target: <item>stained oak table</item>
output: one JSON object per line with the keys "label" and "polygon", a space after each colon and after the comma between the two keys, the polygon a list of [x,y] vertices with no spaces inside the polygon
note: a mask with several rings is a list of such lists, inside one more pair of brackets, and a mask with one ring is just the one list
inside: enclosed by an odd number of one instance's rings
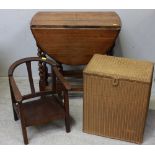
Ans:
{"label": "stained oak table", "polygon": [[[86,65],[90,60],[95,53],[102,54],[112,54],[112,50],[115,44],[116,39],[120,31],[121,27],[121,22],[119,16],[114,12],[39,12],[33,16],[31,23],[31,30],[34,37],[36,41],[38,48],[38,57],[44,57],[48,56],[55,60],[60,66],[62,72],[64,76],[69,77],[82,77],[82,72],[74,70],[64,71],[63,64],[74,66],[81,65]],[[47,80],[49,74],[45,64],[39,64],[40,78],[40,84],[47,85],[47,81],[42,81],[44,75]],[[82,86],[76,86],[71,88],[73,90],[82,90]]]}

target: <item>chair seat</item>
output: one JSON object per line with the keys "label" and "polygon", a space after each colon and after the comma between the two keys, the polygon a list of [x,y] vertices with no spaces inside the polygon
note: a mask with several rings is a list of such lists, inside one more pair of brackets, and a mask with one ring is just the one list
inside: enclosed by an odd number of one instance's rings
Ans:
{"label": "chair seat", "polygon": [[60,119],[65,117],[65,112],[63,106],[62,108],[62,103],[55,97],[57,96],[45,96],[47,97],[40,98],[36,100],[31,101],[24,103],[23,104],[23,115],[25,122],[26,126],[36,125],[40,125],[56,119]]}

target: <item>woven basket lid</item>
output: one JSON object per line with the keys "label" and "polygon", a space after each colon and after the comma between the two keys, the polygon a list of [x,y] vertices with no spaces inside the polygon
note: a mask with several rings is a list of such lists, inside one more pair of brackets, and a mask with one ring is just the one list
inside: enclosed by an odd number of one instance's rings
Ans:
{"label": "woven basket lid", "polygon": [[116,79],[122,79],[131,80],[150,83],[152,80],[153,67],[153,63],[147,61],[133,60],[127,58],[123,58],[119,57],[109,56],[97,54],[95,54],[88,64],[84,70],[84,74],[99,75],[99,76],[110,77]]}

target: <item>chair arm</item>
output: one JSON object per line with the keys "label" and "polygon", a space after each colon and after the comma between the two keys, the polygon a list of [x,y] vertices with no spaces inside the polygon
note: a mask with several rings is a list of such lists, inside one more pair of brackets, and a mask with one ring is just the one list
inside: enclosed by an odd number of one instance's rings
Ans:
{"label": "chair arm", "polygon": [[13,92],[16,102],[20,103],[21,102],[23,98],[19,90],[13,77],[11,77],[13,76],[9,77],[10,86]]}
{"label": "chair arm", "polygon": [[69,81],[65,80],[63,76],[59,71],[57,67],[58,66],[53,66],[53,70],[56,76],[60,81],[65,89],[67,90],[71,90],[71,85],[67,82]]}

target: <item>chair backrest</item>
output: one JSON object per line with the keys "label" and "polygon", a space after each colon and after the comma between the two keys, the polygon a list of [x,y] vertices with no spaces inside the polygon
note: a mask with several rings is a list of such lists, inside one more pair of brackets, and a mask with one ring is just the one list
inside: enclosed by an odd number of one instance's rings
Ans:
{"label": "chair backrest", "polygon": [[[42,63],[51,65],[52,66],[56,66],[57,64],[51,60],[45,58],[33,57],[27,57],[29,58],[24,58],[17,61],[12,64],[9,69],[8,73],[9,81],[10,79],[14,80],[13,75],[14,72],[16,68],[20,65],[25,63],[26,65],[27,70],[28,74],[29,81],[31,92],[31,94],[28,94],[23,97],[23,99],[27,99],[33,97],[35,97],[41,95],[41,93],[39,92],[35,92],[34,81],[33,82],[32,71],[31,62],[37,61]],[[41,92],[45,94],[46,93],[52,92],[50,91],[43,91],[45,92]]]}

